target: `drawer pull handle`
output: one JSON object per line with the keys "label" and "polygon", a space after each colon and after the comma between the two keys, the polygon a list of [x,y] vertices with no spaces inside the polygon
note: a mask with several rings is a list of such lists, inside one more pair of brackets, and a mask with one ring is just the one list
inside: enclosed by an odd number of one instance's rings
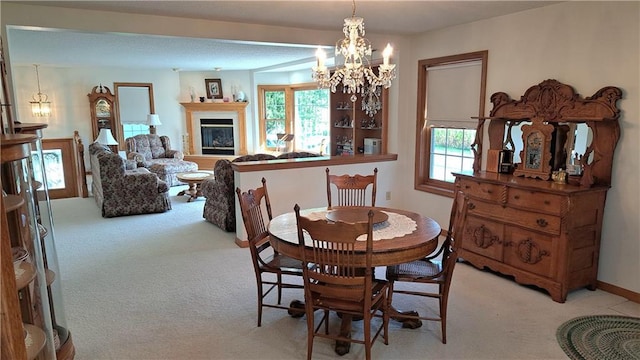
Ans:
{"label": "drawer pull handle", "polygon": [[487,192],[488,194],[492,194],[493,193],[491,189],[488,189]]}
{"label": "drawer pull handle", "polygon": [[476,207],[474,203],[470,202],[468,204],[468,209],[471,210],[475,209]]}
{"label": "drawer pull handle", "polygon": [[544,202],[545,205],[550,205],[550,201],[546,200]]}
{"label": "drawer pull handle", "polygon": [[548,224],[548,223],[545,219],[541,218],[539,220],[538,218],[536,222],[538,226],[542,227],[546,227]]}
{"label": "drawer pull handle", "polygon": [[514,198],[515,200],[519,200],[520,198],[520,196],[519,195],[515,195]]}

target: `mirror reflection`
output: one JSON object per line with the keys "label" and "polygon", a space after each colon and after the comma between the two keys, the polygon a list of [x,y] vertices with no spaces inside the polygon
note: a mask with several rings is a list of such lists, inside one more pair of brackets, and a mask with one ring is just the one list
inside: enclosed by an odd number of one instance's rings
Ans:
{"label": "mirror reflection", "polygon": [[[591,128],[585,123],[557,123],[555,135],[557,142],[554,148],[555,149],[553,156],[555,160],[553,164],[554,170],[561,168],[566,169],[567,166],[578,162],[581,156],[583,156],[591,143],[593,138],[593,134]],[[511,121],[507,121],[505,125],[505,129],[503,141],[503,148],[514,150],[513,157],[513,163],[521,163],[520,152],[523,148],[521,126],[533,124],[529,121],[523,121],[519,122]],[[557,157],[562,155],[563,159]]]}
{"label": "mirror reflection", "polygon": [[147,121],[147,115],[155,113],[153,94],[153,83],[114,83],[115,94],[117,106],[116,117],[116,124],[113,125],[118,128],[117,137],[120,149],[124,151],[124,139],[140,134],[149,134],[149,128]]}

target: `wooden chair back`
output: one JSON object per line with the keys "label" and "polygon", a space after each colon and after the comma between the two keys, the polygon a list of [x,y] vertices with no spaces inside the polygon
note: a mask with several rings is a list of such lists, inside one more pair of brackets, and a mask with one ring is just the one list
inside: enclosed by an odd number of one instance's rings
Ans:
{"label": "wooden chair back", "polygon": [[[373,239],[372,235],[373,221],[373,211],[368,212],[368,222],[351,224],[339,221],[333,222],[325,219],[313,220],[300,215],[299,206],[295,205],[299,244],[304,247],[306,237],[310,238],[312,250],[311,259],[303,250],[303,272],[305,291],[310,298],[341,299],[352,301],[363,301],[364,309],[371,308],[372,274],[372,255]],[[353,260],[357,238],[364,234],[366,235],[366,268],[356,267]]]}
{"label": "wooden chair back", "polygon": [[[282,306],[282,289],[302,289],[299,279],[302,274],[302,262],[279,253],[271,245],[267,226],[272,217],[272,211],[266,185],[266,180],[262,177],[262,186],[243,192],[237,187],[236,191],[240,206],[243,221],[247,234],[252,261],[257,282],[258,298],[258,310],[257,327],[261,325],[263,307],[277,308],[288,310],[290,315],[297,317],[304,315],[300,309],[294,309],[294,305]],[[277,302],[267,301],[267,296],[273,291],[277,293]],[[293,282],[285,281],[285,276],[298,278]],[[262,278],[264,273],[266,277]]]}
{"label": "wooden chair back", "polygon": [[[367,175],[365,176],[357,174],[352,176],[347,174],[343,175],[331,175],[329,168],[326,168],[326,179],[328,206],[330,209],[332,206],[332,185],[336,188],[337,200],[336,206],[375,206],[377,183],[377,175],[378,169],[375,167],[373,175]],[[371,204],[367,205],[366,193],[367,189],[371,184]]]}
{"label": "wooden chair back", "polygon": [[[266,182],[265,178],[262,178],[262,186],[255,189],[251,189],[243,193],[240,188],[236,188],[236,192],[238,197],[243,221],[249,243],[250,250],[254,261],[258,261],[260,252],[271,246],[268,240],[269,235],[267,227],[268,223],[272,218],[272,213],[271,206],[267,190]],[[263,202],[266,215],[263,212]]]}
{"label": "wooden chair back", "polygon": [[465,225],[468,206],[468,199],[462,191],[456,191],[451,210],[448,230],[445,241],[446,246],[444,248],[446,258],[450,252],[457,248],[456,240],[459,243]]}

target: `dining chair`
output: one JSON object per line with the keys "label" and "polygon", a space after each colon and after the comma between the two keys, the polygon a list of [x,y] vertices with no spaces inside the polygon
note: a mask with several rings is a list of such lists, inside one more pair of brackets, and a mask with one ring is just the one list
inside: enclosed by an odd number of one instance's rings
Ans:
{"label": "dining chair", "polygon": [[[333,222],[326,219],[313,220],[300,215],[300,207],[296,204],[294,208],[296,217],[299,244],[302,249],[304,290],[305,294],[305,311],[307,319],[307,360],[312,358],[314,337],[318,336],[342,342],[364,344],[366,359],[371,359],[371,345],[383,331],[384,344],[388,344],[388,324],[389,320],[388,285],[386,281],[374,280],[372,272],[373,236],[373,211],[368,212],[368,221],[353,224],[340,221]],[[363,337],[352,338],[350,334],[329,334],[329,317],[330,311],[362,317],[363,323]],[[364,267],[355,265],[356,243],[363,243],[357,239],[364,234],[366,236],[365,245],[366,249]],[[376,316],[382,316],[382,322],[372,336],[372,320]],[[316,327],[314,314],[316,310],[323,310],[323,316]],[[305,239],[309,239],[307,245],[305,249]],[[320,330],[324,322],[324,333]]]}
{"label": "dining chair", "polygon": [[[237,187],[236,191],[240,206],[243,222],[246,230],[249,246],[257,283],[258,299],[258,313],[257,326],[261,327],[262,313],[264,307],[287,309],[289,314],[303,316],[303,310],[281,305],[282,289],[287,288],[295,288],[302,289],[302,262],[277,252],[270,244],[268,231],[266,226],[272,218],[272,213],[265,178],[261,179],[263,186],[243,192]],[[265,298],[273,289],[277,289],[277,303],[265,302]],[[283,281],[283,276],[288,276],[289,282]],[[293,281],[293,277],[297,277],[299,281]],[[266,212],[266,219],[263,211],[263,207]]]}
{"label": "dining chair", "polygon": [[[439,317],[421,316],[416,313],[399,313],[393,317],[397,320],[407,319],[435,321],[441,321],[442,343],[446,345],[446,329],[448,297],[453,273],[457,258],[456,246],[455,242],[462,234],[466,217],[468,201],[462,192],[456,191],[451,211],[448,231],[445,239],[437,252],[422,259],[387,267],[386,277],[389,282],[389,302],[392,303],[394,294],[404,294],[438,299]],[[439,291],[435,292],[426,289],[398,289],[394,286],[396,282],[404,282],[437,285]]]}
{"label": "dining chair", "polygon": [[371,185],[371,202],[370,206],[375,207],[377,183],[377,175],[378,169],[375,167],[373,175],[367,175],[365,176],[357,174],[352,176],[347,174],[341,175],[331,175],[329,168],[326,168],[326,179],[328,206],[330,209],[332,206],[332,188],[336,187],[337,202],[334,206],[367,206],[366,195],[367,188]]}

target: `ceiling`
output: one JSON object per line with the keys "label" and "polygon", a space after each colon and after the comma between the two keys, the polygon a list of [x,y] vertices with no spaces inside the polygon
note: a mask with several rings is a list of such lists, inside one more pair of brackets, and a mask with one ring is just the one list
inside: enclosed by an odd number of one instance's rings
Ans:
{"label": "ceiling", "polygon": [[[92,33],[41,29],[11,28],[8,35],[12,65],[82,66],[119,67],[157,69],[173,69],[177,71],[242,70],[268,71],[277,69],[281,71],[308,66],[314,58],[316,44],[266,44],[210,39],[184,38],[115,33]],[[343,19],[352,15],[352,2],[348,0],[330,1],[299,0],[295,1],[144,1],[29,1],[29,5],[37,5],[201,19],[336,31],[336,41],[340,37]],[[398,35],[408,35],[508,14],[556,3],[560,1],[438,1],[358,0],[355,14],[364,18],[367,33]],[[95,48],[98,43],[101,56],[95,56],[96,51],[86,51]]]}

